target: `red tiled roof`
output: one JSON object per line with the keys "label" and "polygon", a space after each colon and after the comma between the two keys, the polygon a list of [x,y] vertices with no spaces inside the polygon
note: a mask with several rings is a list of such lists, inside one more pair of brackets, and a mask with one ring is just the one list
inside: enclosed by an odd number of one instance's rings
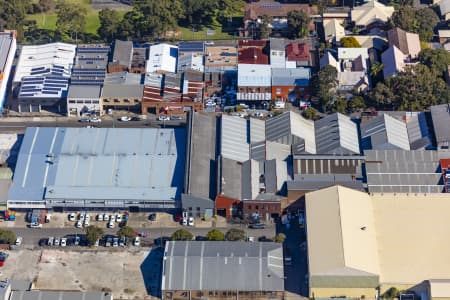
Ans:
{"label": "red tiled roof", "polygon": [[261,49],[257,48],[248,48],[240,50],[239,49],[238,56],[238,63],[243,64],[268,64],[269,62],[269,58]]}
{"label": "red tiled roof", "polygon": [[303,44],[296,43],[292,43],[288,45],[287,44],[286,50],[287,60],[290,61],[310,61],[311,57],[309,45],[305,43]]}

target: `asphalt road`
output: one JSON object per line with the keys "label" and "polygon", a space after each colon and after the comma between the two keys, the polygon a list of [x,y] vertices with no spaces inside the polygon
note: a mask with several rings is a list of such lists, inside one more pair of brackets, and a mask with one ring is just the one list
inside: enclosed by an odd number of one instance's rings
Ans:
{"label": "asphalt road", "polygon": [[91,126],[101,128],[110,128],[114,127],[121,128],[161,128],[165,127],[169,128],[174,127],[185,126],[185,120],[177,121],[173,120],[169,121],[148,120],[123,122],[117,120],[105,119],[98,123],[83,123],[76,120],[71,120],[55,118],[55,121],[44,121],[46,122],[38,121],[9,121],[6,119],[0,120],[0,133],[23,133],[27,127],[84,127]]}
{"label": "asphalt road", "polygon": [[[21,236],[23,239],[23,244],[29,246],[37,246],[40,239],[51,237],[59,237],[72,236],[76,234],[82,235],[84,233],[83,229],[71,228],[43,228],[39,229],[21,228],[8,228],[16,233],[17,236]],[[144,229],[139,229],[135,231],[148,233],[144,241],[152,242],[156,239],[162,237],[170,237],[173,232],[180,228],[148,228]],[[232,227],[240,228],[246,231],[247,235],[257,238],[263,236],[271,238],[275,235],[275,227],[267,227],[264,229],[251,229],[244,227],[238,227],[234,226]],[[186,229],[191,232],[195,236],[206,236],[207,232],[211,230],[211,228],[195,228],[187,227]],[[116,235],[118,228],[110,229],[104,228],[106,234]],[[217,228],[225,233],[230,228]]]}

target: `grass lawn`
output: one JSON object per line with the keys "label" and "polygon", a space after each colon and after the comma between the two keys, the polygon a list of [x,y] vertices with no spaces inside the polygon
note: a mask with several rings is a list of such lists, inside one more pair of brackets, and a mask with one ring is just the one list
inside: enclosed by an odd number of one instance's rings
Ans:
{"label": "grass lawn", "polygon": [[215,26],[210,28],[214,30],[214,35],[207,35],[206,33],[207,29],[203,28],[202,30],[193,32],[191,28],[182,27],[178,27],[181,32],[181,36],[178,38],[181,40],[198,40],[219,39],[234,39],[233,35],[227,34],[229,33],[222,32],[222,27],[220,26]]}

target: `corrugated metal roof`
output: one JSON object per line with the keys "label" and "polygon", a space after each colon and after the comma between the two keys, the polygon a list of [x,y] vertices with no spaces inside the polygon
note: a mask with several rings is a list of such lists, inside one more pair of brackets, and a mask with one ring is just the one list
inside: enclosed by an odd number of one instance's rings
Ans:
{"label": "corrugated metal roof", "polygon": [[243,242],[191,242],[171,241],[166,244],[165,256],[163,262],[162,290],[201,290],[224,291],[284,291],[284,284],[283,248],[281,244],[268,242],[257,242],[253,243]]}
{"label": "corrugated metal roof", "polygon": [[316,154],[359,154],[359,144],[357,127],[355,123],[348,117],[338,113],[335,113],[315,122],[316,144]]}
{"label": "corrugated metal roof", "polygon": [[132,57],[133,45],[132,41],[127,41],[115,40],[114,46],[113,59],[113,63],[126,66],[129,67],[131,66]]}
{"label": "corrugated metal roof", "polygon": [[440,104],[442,105],[431,106],[430,108],[436,140],[438,143],[443,142],[450,141],[450,106],[447,104]]}
{"label": "corrugated metal roof", "polygon": [[364,149],[397,149],[410,150],[410,146],[406,124],[405,123],[386,114],[383,114],[367,122],[361,123],[361,133],[362,145]]}
{"label": "corrugated metal roof", "polygon": [[175,200],[180,198],[183,185],[186,135],[184,129],[116,128],[27,128],[15,171],[13,185],[9,194],[9,200],[71,199],[95,199]]}
{"label": "corrugated metal roof", "polygon": [[238,64],[238,86],[264,86],[271,87],[271,69],[270,65],[254,64]]}
{"label": "corrugated metal roof", "polygon": [[38,300],[42,299],[51,300],[112,300],[112,294],[108,292],[96,292],[62,291],[41,291],[33,290],[31,291],[14,291],[12,292],[10,300]]}
{"label": "corrugated metal roof", "polygon": [[263,142],[266,140],[265,131],[265,122],[266,121],[255,118],[250,118],[249,122],[250,124],[250,142],[253,143],[259,142]]}
{"label": "corrugated metal roof", "polygon": [[67,98],[70,99],[78,98],[89,99],[99,99],[101,95],[102,87],[99,85],[70,85],[69,87],[68,94]]}
{"label": "corrugated metal roof", "polygon": [[309,86],[309,81],[311,77],[311,68],[306,68],[301,67],[299,68],[272,68],[272,85],[281,86]]}
{"label": "corrugated metal roof", "polygon": [[221,154],[223,157],[235,160],[241,162],[245,161],[249,159],[249,134],[247,128],[247,120],[239,117],[233,116],[223,115],[221,122]]}
{"label": "corrugated metal roof", "polygon": [[442,175],[439,169],[439,159],[437,151],[426,151],[418,150],[414,151],[396,150],[367,150],[363,152],[366,156],[366,168],[368,191],[373,193],[380,192],[429,193],[439,193],[443,191]]}
{"label": "corrugated metal roof", "polygon": [[241,200],[242,198],[242,182],[243,182],[242,178],[243,174],[242,169],[242,162],[240,162],[222,157],[221,164],[221,174],[222,176],[220,180],[221,186],[221,193],[226,196],[230,198]]}

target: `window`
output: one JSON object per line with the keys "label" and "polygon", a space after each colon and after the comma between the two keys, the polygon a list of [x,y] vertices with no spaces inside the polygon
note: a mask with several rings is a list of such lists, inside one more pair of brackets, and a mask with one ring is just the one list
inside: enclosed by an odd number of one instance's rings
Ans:
{"label": "window", "polygon": [[93,100],[92,103],[95,104],[99,104],[99,100]]}
{"label": "window", "polygon": [[252,208],[252,206],[250,205],[248,205],[248,209],[251,210]]}
{"label": "window", "polygon": [[75,102],[75,100],[69,100],[69,104],[70,103],[74,104]]}
{"label": "window", "polygon": [[192,211],[192,207],[189,207],[188,210],[191,211]]}
{"label": "window", "polygon": [[76,103],[81,104],[83,104],[83,100],[77,100]]}
{"label": "window", "polygon": [[281,88],[276,88],[276,92],[277,94],[281,94]]}
{"label": "window", "polygon": [[255,207],[257,211],[259,208],[259,206],[257,205]]}
{"label": "window", "polygon": [[199,211],[200,211],[200,207],[196,207],[196,210]]}
{"label": "window", "polygon": [[85,100],[84,103],[86,104],[90,104],[93,102],[90,100]]}

